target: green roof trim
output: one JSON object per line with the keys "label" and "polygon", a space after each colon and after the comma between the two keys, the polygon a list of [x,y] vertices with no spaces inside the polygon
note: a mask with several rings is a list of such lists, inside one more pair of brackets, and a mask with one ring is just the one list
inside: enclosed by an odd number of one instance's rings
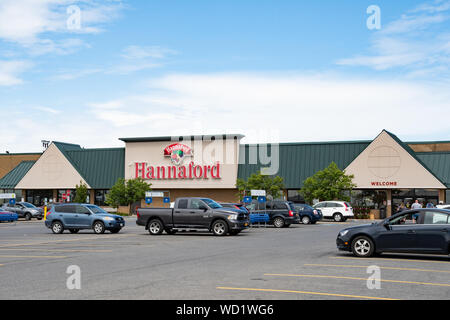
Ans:
{"label": "green roof trim", "polygon": [[416,153],[417,157],[423,161],[427,166],[436,176],[440,177],[440,180],[450,189],[450,152],[424,152],[422,153]]}
{"label": "green roof trim", "polygon": [[116,183],[119,178],[124,178],[125,170],[125,148],[109,148],[83,149],[80,145],[57,142],[53,142],[82,177],[92,189],[109,189]]}
{"label": "green roof trim", "polygon": [[111,189],[119,178],[124,178],[125,170],[125,148],[104,148],[102,149],[87,149],[67,151],[66,154],[69,160],[92,189]]}
{"label": "green roof trim", "polygon": [[[298,190],[302,187],[305,180],[317,172],[326,168],[334,161],[340,169],[344,169],[364,150],[365,150],[372,141],[350,141],[348,142],[295,143],[279,144],[279,149],[280,167],[277,175],[283,178],[286,188]],[[260,168],[269,166],[261,164],[258,156],[258,164],[249,164],[249,155],[250,147],[261,146],[259,145],[241,145],[240,154],[241,159],[238,170],[238,178],[247,179],[252,174],[262,169]],[[268,145],[268,152],[270,157],[271,150],[270,145]]]}
{"label": "green roof trim", "polygon": [[17,185],[23,178],[28,172],[35,163],[37,161],[22,161],[22,162],[17,165],[17,166],[1,179],[0,180],[0,189],[14,189]]}

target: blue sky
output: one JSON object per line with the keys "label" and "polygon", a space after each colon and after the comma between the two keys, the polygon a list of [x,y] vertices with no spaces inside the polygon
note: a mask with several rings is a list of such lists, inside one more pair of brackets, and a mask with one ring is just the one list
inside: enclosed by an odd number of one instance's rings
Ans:
{"label": "blue sky", "polygon": [[[40,141],[44,139],[79,143],[86,147],[120,146],[119,137],[233,132],[247,134],[247,142],[282,141],[306,141],[372,139],[383,129],[388,129],[406,140],[450,140],[450,92],[449,88],[450,46],[450,1],[273,1],[261,0],[229,1],[57,0],[0,0],[0,104],[4,119],[13,119],[1,126],[0,151],[24,152],[41,150]],[[371,4],[381,9],[381,30],[368,30],[366,23],[370,15],[366,11]],[[80,9],[80,28],[70,30],[66,24],[72,15],[66,11],[71,5]]]}

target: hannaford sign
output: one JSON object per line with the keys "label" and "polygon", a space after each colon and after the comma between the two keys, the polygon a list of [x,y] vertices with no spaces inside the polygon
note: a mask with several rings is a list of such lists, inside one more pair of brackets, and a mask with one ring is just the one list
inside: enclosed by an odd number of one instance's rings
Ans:
{"label": "hannaford sign", "polygon": [[153,166],[143,162],[139,163],[135,163],[135,178],[141,178],[145,180],[153,180],[176,179],[221,179],[220,168],[220,163],[218,162],[214,165],[195,165],[194,162],[190,162],[188,166]]}
{"label": "hannaford sign", "polygon": [[193,155],[192,149],[190,147],[183,144],[176,143],[169,146],[164,149],[164,156],[169,157],[174,164],[178,166],[182,163],[185,157],[189,157]]}
{"label": "hannaford sign", "polygon": [[188,165],[184,166],[181,165],[185,157],[194,155],[191,148],[182,144],[172,144],[164,149],[164,156],[169,157],[174,165],[175,166],[158,166],[150,165],[145,162],[135,162],[135,177],[145,179],[143,180],[188,179],[221,179],[220,168],[220,161],[213,165],[196,165],[192,160]]}

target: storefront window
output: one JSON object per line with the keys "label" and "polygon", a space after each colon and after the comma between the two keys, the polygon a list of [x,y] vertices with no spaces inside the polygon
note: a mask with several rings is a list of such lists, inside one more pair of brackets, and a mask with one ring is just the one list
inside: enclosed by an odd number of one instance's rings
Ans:
{"label": "storefront window", "polygon": [[76,190],[73,190],[61,189],[57,191],[57,202],[59,203],[68,202],[72,202],[75,197],[76,193]]}
{"label": "storefront window", "polygon": [[106,196],[109,192],[109,190],[95,190],[95,205],[102,206],[106,206],[105,200],[106,202]]}
{"label": "storefront window", "polygon": [[403,203],[406,208],[410,208],[413,203],[417,200],[424,206],[428,203],[432,203],[433,205],[437,205],[439,200],[439,191],[430,189],[401,189],[399,190],[392,190],[392,202],[394,210]]}
{"label": "storefront window", "polygon": [[387,196],[385,191],[371,190],[353,190],[351,194],[351,202],[353,207],[361,207],[369,209],[378,209],[385,208],[387,203]]}
{"label": "storefront window", "polygon": [[26,202],[32,203],[36,206],[42,206],[52,201],[53,195],[53,191],[51,190],[27,190],[26,193]]}
{"label": "storefront window", "polygon": [[288,199],[286,200],[291,201],[297,203],[305,203],[305,201],[303,197],[298,191],[299,190],[288,190]]}

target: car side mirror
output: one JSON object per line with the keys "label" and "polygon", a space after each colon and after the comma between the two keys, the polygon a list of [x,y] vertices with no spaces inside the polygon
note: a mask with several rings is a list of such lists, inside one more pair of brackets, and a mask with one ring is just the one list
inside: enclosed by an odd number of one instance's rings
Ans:
{"label": "car side mirror", "polygon": [[209,209],[204,205],[200,205],[199,208],[201,210],[206,211]]}
{"label": "car side mirror", "polygon": [[387,230],[391,230],[391,226],[389,222],[390,221],[385,221],[384,220],[383,225]]}

